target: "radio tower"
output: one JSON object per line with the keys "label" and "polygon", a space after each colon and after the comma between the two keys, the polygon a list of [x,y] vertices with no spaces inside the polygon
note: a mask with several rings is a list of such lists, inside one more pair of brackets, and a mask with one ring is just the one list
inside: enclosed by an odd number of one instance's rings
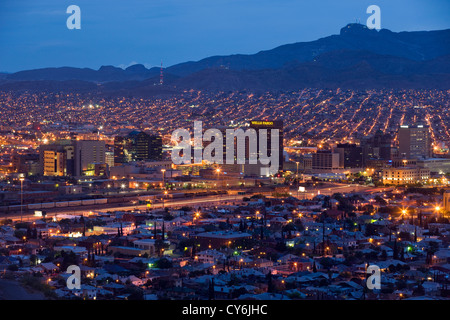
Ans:
{"label": "radio tower", "polygon": [[160,76],[160,85],[163,85],[163,63],[161,59],[161,63]]}

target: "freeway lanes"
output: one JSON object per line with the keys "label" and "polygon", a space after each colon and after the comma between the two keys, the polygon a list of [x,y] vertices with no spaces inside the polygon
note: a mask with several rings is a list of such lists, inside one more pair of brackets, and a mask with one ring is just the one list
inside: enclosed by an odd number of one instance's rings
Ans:
{"label": "freeway lanes", "polygon": [[[224,195],[220,196],[214,195],[216,196],[209,196],[190,199],[186,199],[174,200],[168,199],[163,203],[158,203],[152,204],[151,208],[153,209],[166,207],[195,206],[205,206],[218,205],[225,202],[232,203],[236,203],[242,201],[243,196],[229,195]],[[147,210],[147,205],[123,205],[121,206],[103,208],[94,208],[86,206],[82,207],[64,208],[47,210],[47,217],[54,217],[59,214],[70,215],[87,215],[91,212],[124,211],[135,210]],[[35,217],[32,212],[23,213],[23,221],[31,221],[41,219],[41,217]],[[2,214],[0,218],[6,218],[15,221],[21,220],[20,213],[15,213],[6,215]]]}
{"label": "freeway lanes", "polygon": [[[214,206],[226,203],[230,204],[242,202],[243,195],[215,195],[184,199],[166,199],[164,203],[160,202],[152,204],[151,209],[157,209],[165,207],[173,207],[190,206],[195,207]],[[310,189],[305,192],[298,192],[298,199],[311,199],[318,194],[327,195],[331,195],[335,193],[348,193],[359,192],[367,194],[386,191],[391,188],[377,188],[360,185],[336,184]],[[147,210],[147,205],[132,205],[122,204],[113,206],[98,206],[88,207],[90,206],[50,209],[47,210],[47,217],[52,217],[63,214],[66,215],[87,215],[91,212],[123,211],[138,210]],[[41,219],[41,217],[35,217],[31,211],[23,213],[23,221],[31,221]],[[16,221],[21,220],[20,213],[12,214],[1,214],[0,219],[7,218]],[[255,192],[247,193],[244,197],[249,197],[253,194],[261,193],[265,195],[271,195],[271,192]],[[295,187],[291,191],[292,196],[297,197],[297,191]]]}

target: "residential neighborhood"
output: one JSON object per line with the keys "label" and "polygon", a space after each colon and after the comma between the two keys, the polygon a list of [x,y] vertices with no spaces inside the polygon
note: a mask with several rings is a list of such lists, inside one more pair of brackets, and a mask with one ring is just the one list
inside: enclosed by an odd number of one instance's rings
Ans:
{"label": "residential neighborhood", "polygon": [[[88,212],[80,216],[64,215],[19,222],[3,219],[0,228],[0,279],[17,281],[21,285],[43,293],[46,299],[133,300],[210,300],[214,299],[263,300],[384,300],[436,300],[449,299],[450,251],[450,223],[443,211],[430,204],[439,202],[443,190],[436,189],[424,191],[400,187],[384,193],[335,193],[331,196],[318,194],[311,199],[299,199],[291,195],[266,196],[258,194],[235,201],[225,201],[214,205],[106,212]],[[367,284],[370,265],[380,269],[380,288],[370,290]],[[81,284],[78,289],[69,289],[68,283],[73,272],[67,272],[69,266],[79,266]]]}

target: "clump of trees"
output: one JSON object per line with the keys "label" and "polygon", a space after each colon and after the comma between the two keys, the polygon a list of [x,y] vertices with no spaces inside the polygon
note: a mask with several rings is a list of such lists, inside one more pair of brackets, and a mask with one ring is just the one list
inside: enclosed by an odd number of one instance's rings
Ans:
{"label": "clump of trees", "polygon": [[21,283],[25,286],[41,292],[48,298],[57,298],[57,296],[54,291],[53,287],[43,281],[42,277],[31,275],[26,275],[21,279]]}

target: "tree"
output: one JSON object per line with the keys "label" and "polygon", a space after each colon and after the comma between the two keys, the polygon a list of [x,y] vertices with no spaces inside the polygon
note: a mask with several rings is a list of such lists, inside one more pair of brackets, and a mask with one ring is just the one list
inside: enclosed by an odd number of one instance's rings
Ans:
{"label": "tree", "polygon": [[214,282],[214,279],[212,279],[209,284],[208,300],[215,300]]}
{"label": "tree", "polygon": [[274,292],[274,286],[272,276],[272,274],[269,270],[269,272],[266,277],[266,278],[268,282],[268,288],[267,292],[272,293]]}
{"label": "tree", "polygon": [[15,230],[14,232],[14,236],[19,239],[22,239],[25,235],[26,237],[26,232],[21,230]]}
{"label": "tree", "polygon": [[398,249],[397,240],[396,238],[394,242],[393,255],[393,259],[398,259]]}
{"label": "tree", "polygon": [[276,250],[280,252],[283,252],[287,250],[285,249],[287,249],[285,244],[284,241],[278,241],[275,247]]}
{"label": "tree", "polygon": [[36,255],[32,254],[31,256],[30,254],[30,262],[32,265],[36,265],[38,260],[38,257]]}
{"label": "tree", "polygon": [[328,257],[325,257],[320,259],[320,263],[325,269],[329,269],[335,264],[334,260]]}
{"label": "tree", "polygon": [[416,287],[413,291],[413,296],[421,296],[425,294],[425,290],[422,284],[420,283],[418,283],[417,288]]}
{"label": "tree", "polygon": [[166,258],[162,258],[157,261],[156,262],[156,267],[160,269],[167,269],[172,268],[173,265],[171,261]]}
{"label": "tree", "polygon": [[387,203],[383,198],[378,195],[376,196],[375,196],[374,200],[378,203],[382,205],[386,205]]}
{"label": "tree", "polygon": [[294,223],[295,223],[295,226],[297,230],[301,232],[304,231],[304,227],[302,222],[301,219],[296,219]]}
{"label": "tree", "polygon": [[435,252],[437,251],[439,246],[437,242],[432,241],[432,242],[428,243],[430,244],[425,248],[426,256],[426,262],[427,264],[431,264],[432,262],[432,258]]}
{"label": "tree", "polygon": [[19,269],[18,265],[14,264],[10,264],[12,265],[8,265],[7,270],[12,271],[14,272],[19,270]]}
{"label": "tree", "polygon": [[169,213],[165,213],[167,214],[164,214],[163,220],[166,221],[170,221],[174,219],[175,217]]}
{"label": "tree", "polygon": [[242,219],[240,221],[239,227],[239,231],[243,232],[245,229],[244,230],[244,225]]}

